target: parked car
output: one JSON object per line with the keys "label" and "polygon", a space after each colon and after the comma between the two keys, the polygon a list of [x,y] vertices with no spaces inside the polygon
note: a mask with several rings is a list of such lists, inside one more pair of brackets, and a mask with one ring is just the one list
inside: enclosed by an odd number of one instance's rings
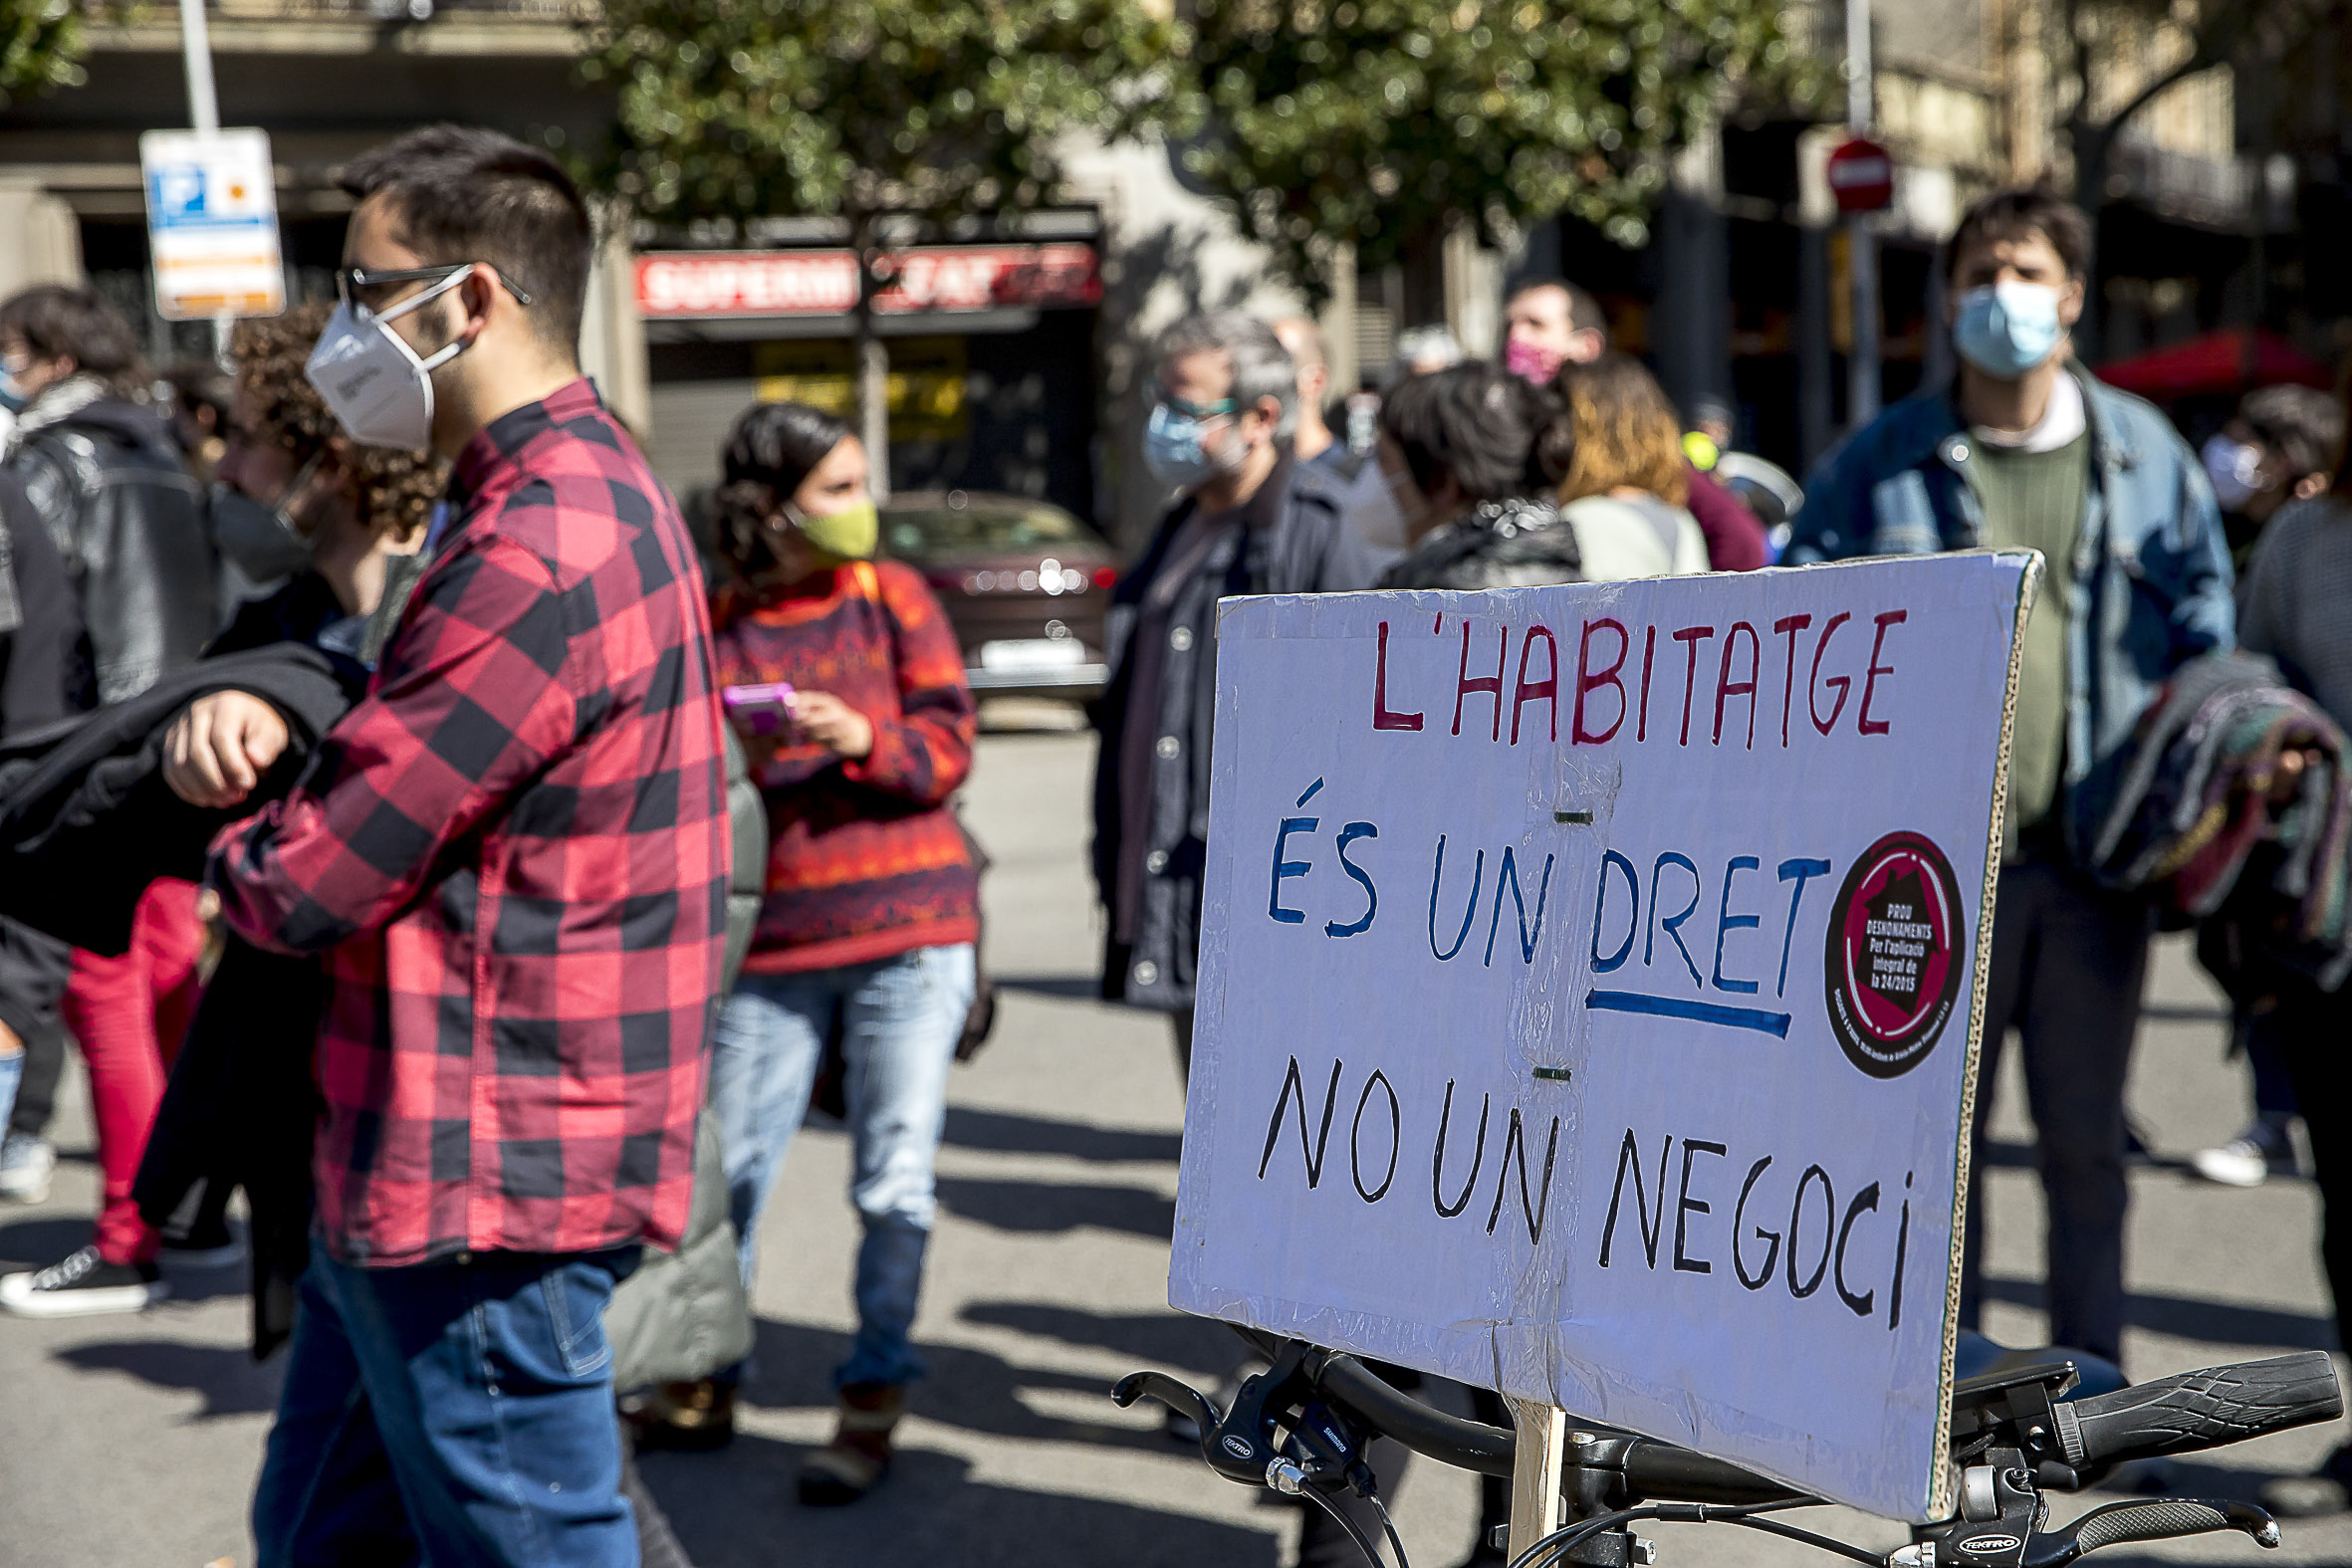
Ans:
{"label": "parked car", "polygon": [[978,695],[1040,695],[1083,699],[1097,694],[1108,677],[1103,652],[1103,617],[1117,573],[1117,558],[1105,540],[1069,513],[1049,503],[1015,495],[952,490],[899,493],[880,508],[883,553],[919,568],[941,600],[961,644],[971,686]]}

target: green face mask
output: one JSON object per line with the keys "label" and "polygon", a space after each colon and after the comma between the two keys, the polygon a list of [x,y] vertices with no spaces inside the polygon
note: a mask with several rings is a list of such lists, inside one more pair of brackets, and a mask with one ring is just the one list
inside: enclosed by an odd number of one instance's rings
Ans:
{"label": "green face mask", "polygon": [[837,565],[854,560],[871,560],[878,546],[878,512],[870,500],[835,513],[821,515],[800,514],[796,508],[787,516],[823,565]]}

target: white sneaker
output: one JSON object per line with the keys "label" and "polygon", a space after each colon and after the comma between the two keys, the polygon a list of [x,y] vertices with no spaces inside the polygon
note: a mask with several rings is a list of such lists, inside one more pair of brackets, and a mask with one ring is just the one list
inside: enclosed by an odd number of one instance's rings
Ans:
{"label": "white sneaker", "polygon": [[43,1204],[49,1198],[58,1161],[55,1150],[46,1140],[20,1135],[10,1135],[0,1146],[0,1200],[29,1205]]}
{"label": "white sneaker", "polygon": [[2275,1170],[2291,1170],[2291,1152],[2277,1149],[2251,1135],[2240,1137],[2224,1146],[2199,1151],[2192,1156],[2191,1163],[2198,1174],[2211,1182],[2242,1189],[2259,1188]]}
{"label": "white sneaker", "polygon": [[0,1309],[28,1317],[62,1317],[138,1311],[168,1295],[170,1288],[159,1280],[154,1265],[105,1263],[94,1244],[85,1246],[49,1268],[0,1276]]}

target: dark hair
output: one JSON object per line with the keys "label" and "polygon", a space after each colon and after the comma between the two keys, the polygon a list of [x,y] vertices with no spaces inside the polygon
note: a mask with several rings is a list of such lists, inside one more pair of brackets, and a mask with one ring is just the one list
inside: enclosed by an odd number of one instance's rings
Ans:
{"label": "dark hair", "polygon": [[1380,431],[1397,446],[1417,486],[1427,495],[1447,476],[1469,501],[1497,501],[1539,494],[1546,481],[1533,462],[1536,437],[1556,410],[1550,395],[1491,361],[1469,361],[1402,381],[1382,399],[1378,417]]}
{"label": "dark hair", "polygon": [[780,503],[797,491],[813,469],[843,440],[853,433],[844,420],[806,403],[780,401],[756,404],[737,418],[722,450],[722,482],[713,497],[716,549],[724,563],[747,581],[778,565],[765,525]]}
{"label": "dark hair", "polygon": [[1557,289],[1566,296],[1568,303],[1568,320],[1571,331],[1597,331],[1607,337],[1608,326],[1606,316],[1596,298],[1583,288],[1563,278],[1548,277],[1523,281],[1510,291],[1509,299],[1514,300],[1540,289]]}
{"label": "dark hair", "polygon": [[1624,487],[1643,491],[1677,507],[1687,503],[1689,471],[1674,407],[1648,369],[1629,354],[1611,351],[1588,363],[1562,365],[1552,384],[1565,407],[1538,443],[1538,457],[1546,473],[1556,475],[1562,503]]}
{"label": "dark hair", "polygon": [[[259,434],[282,442],[299,467],[340,438],[341,429],[322,396],[305,375],[306,362],[329,319],[332,304],[322,301],[293,306],[278,317],[241,320],[231,340],[238,387],[242,389]],[[419,537],[429,525],[434,506],[445,490],[449,465],[433,453],[345,443],[339,453],[342,465],[352,476],[360,521],[402,542]]]}
{"label": "dark hair", "polygon": [[2346,422],[2344,410],[2337,398],[2315,388],[2289,383],[2258,388],[2244,395],[2234,416],[2246,424],[2260,441],[2283,455],[2291,471],[2290,484],[2310,475],[2332,473],[2345,440]]}
{"label": "dark hair", "polygon": [[2030,186],[1998,191],[1980,198],[1966,210],[1945,249],[1945,271],[1948,282],[1956,275],[1959,259],[1968,246],[2028,239],[2037,236],[2047,241],[2062,261],[2070,279],[2088,279],[2093,246],[2090,224],[2080,209],[2046,180]]}
{"label": "dark hair", "polygon": [[71,356],[79,372],[99,377],[115,395],[130,398],[144,397],[150,380],[131,326],[112,304],[91,288],[47,284],[28,287],[0,303],[0,336],[21,338],[34,355],[48,360]]}
{"label": "dark hair", "polygon": [[527,313],[543,341],[577,354],[593,243],[588,210],[576,184],[551,154],[497,132],[445,123],[418,128],[361,154],[340,170],[339,183],[356,201],[384,195],[395,216],[399,238],[428,264],[483,262],[493,266],[533,301]]}

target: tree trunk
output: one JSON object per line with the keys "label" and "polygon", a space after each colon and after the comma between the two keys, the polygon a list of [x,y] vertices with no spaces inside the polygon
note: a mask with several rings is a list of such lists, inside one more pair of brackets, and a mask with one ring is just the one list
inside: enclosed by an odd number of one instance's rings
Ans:
{"label": "tree trunk", "polygon": [[877,504],[887,500],[890,494],[888,416],[888,349],[874,330],[874,302],[880,287],[881,252],[874,216],[860,213],[852,218],[851,241],[858,268],[858,289],[852,324],[857,429],[868,456],[870,493]]}

